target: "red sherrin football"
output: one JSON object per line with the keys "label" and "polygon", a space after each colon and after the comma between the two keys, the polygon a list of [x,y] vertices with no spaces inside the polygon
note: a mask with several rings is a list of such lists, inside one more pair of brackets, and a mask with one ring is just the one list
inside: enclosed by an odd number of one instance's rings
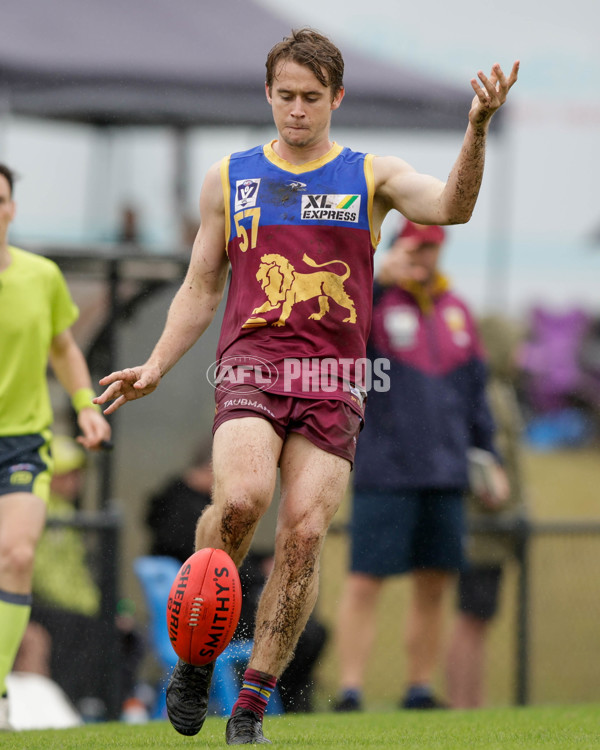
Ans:
{"label": "red sherrin football", "polygon": [[181,567],[171,587],[167,608],[167,622],[170,639],[175,652],[185,662],[198,666],[214,661],[230,642],[240,617],[242,598],[240,579],[236,566],[228,554],[220,549],[204,548],[191,555]]}

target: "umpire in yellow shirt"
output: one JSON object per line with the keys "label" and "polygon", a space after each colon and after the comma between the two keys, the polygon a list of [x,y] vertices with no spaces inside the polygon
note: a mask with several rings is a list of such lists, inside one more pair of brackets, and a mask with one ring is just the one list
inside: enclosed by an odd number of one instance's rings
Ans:
{"label": "umpire in yellow shirt", "polygon": [[70,330],[79,314],[58,266],[50,260],[8,245],[8,227],[16,214],[13,196],[14,172],[0,163],[0,730],[10,730],[9,705],[5,679],[10,671],[29,618],[35,550],[44,528],[52,469],[50,442],[53,417],[47,382],[47,363],[69,395],[82,433],[78,440],[87,449],[97,449],[110,438],[110,426],[92,400],[94,395],[87,363]]}

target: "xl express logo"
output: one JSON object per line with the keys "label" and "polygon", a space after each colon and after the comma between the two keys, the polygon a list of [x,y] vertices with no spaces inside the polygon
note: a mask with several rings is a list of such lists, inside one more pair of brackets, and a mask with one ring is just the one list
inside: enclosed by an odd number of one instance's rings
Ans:
{"label": "xl express logo", "polygon": [[325,220],[357,223],[359,219],[361,200],[361,195],[343,195],[335,194],[313,195],[302,195],[301,212],[301,220]]}

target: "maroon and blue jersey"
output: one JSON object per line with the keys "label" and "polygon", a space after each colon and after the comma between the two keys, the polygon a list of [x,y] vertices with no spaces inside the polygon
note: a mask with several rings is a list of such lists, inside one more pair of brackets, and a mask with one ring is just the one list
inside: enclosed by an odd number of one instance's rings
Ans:
{"label": "maroon and blue jersey", "polygon": [[424,310],[414,295],[399,286],[383,287],[376,283],[372,327],[368,345],[368,355],[372,358],[388,358],[390,387],[387,391],[370,391],[365,417],[365,425],[358,444],[354,469],[354,484],[359,489],[377,488],[390,490],[435,488],[466,489],[468,484],[467,451],[471,446],[494,451],[494,424],[486,396],[487,368],[475,323],[465,303],[445,286],[431,300],[430,310]]}
{"label": "maroon and blue jersey", "polygon": [[364,358],[371,321],[373,268],[373,255],[378,239],[372,232],[372,212],[374,185],[371,156],[335,144],[325,156],[302,165],[294,165],[277,156],[271,143],[228,156],[221,164],[226,220],[226,245],[232,272],[217,354],[221,364],[263,361],[271,379],[268,391],[305,398],[334,398],[344,400],[361,413],[363,397],[357,378],[356,361]]}

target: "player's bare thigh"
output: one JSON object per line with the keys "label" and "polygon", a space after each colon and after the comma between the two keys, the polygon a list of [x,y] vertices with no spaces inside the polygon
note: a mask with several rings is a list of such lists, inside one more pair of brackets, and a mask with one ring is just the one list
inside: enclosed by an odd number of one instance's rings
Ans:
{"label": "player's bare thigh", "polygon": [[223,547],[239,566],[248,550],[256,525],[271,503],[276,483],[278,462],[283,442],[268,421],[259,417],[243,417],[224,422],[215,431],[213,445],[213,472],[214,476],[213,501],[200,518],[196,532],[196,547],[212,546]]}
{"label": "player's bare thigh", "polygon": [[281,501],[278,520],[278,534],[289,530],[308,539],[323,537],[344,496],[348,483],[351,467],[350,462],[344,458],[322,450],[300,434],[291,433],[286,440],[281,457]]}
{"label": "player's bare thigh", "polygon": [[226,421],[217,428],[213,440],[214,503],[219,504],[229,497],[243,493],[262,502],[270,503],[276,483],[277,467],[283,443],[267,420],[259,417],[245,417]]}
{"label": "player's bare thigh", "polygon": [[30,493],[19,492],[0,495],[0,588],[14,593],[30,593],[35,549],[43,531],[46,517],[46,504],[42,499]]}

